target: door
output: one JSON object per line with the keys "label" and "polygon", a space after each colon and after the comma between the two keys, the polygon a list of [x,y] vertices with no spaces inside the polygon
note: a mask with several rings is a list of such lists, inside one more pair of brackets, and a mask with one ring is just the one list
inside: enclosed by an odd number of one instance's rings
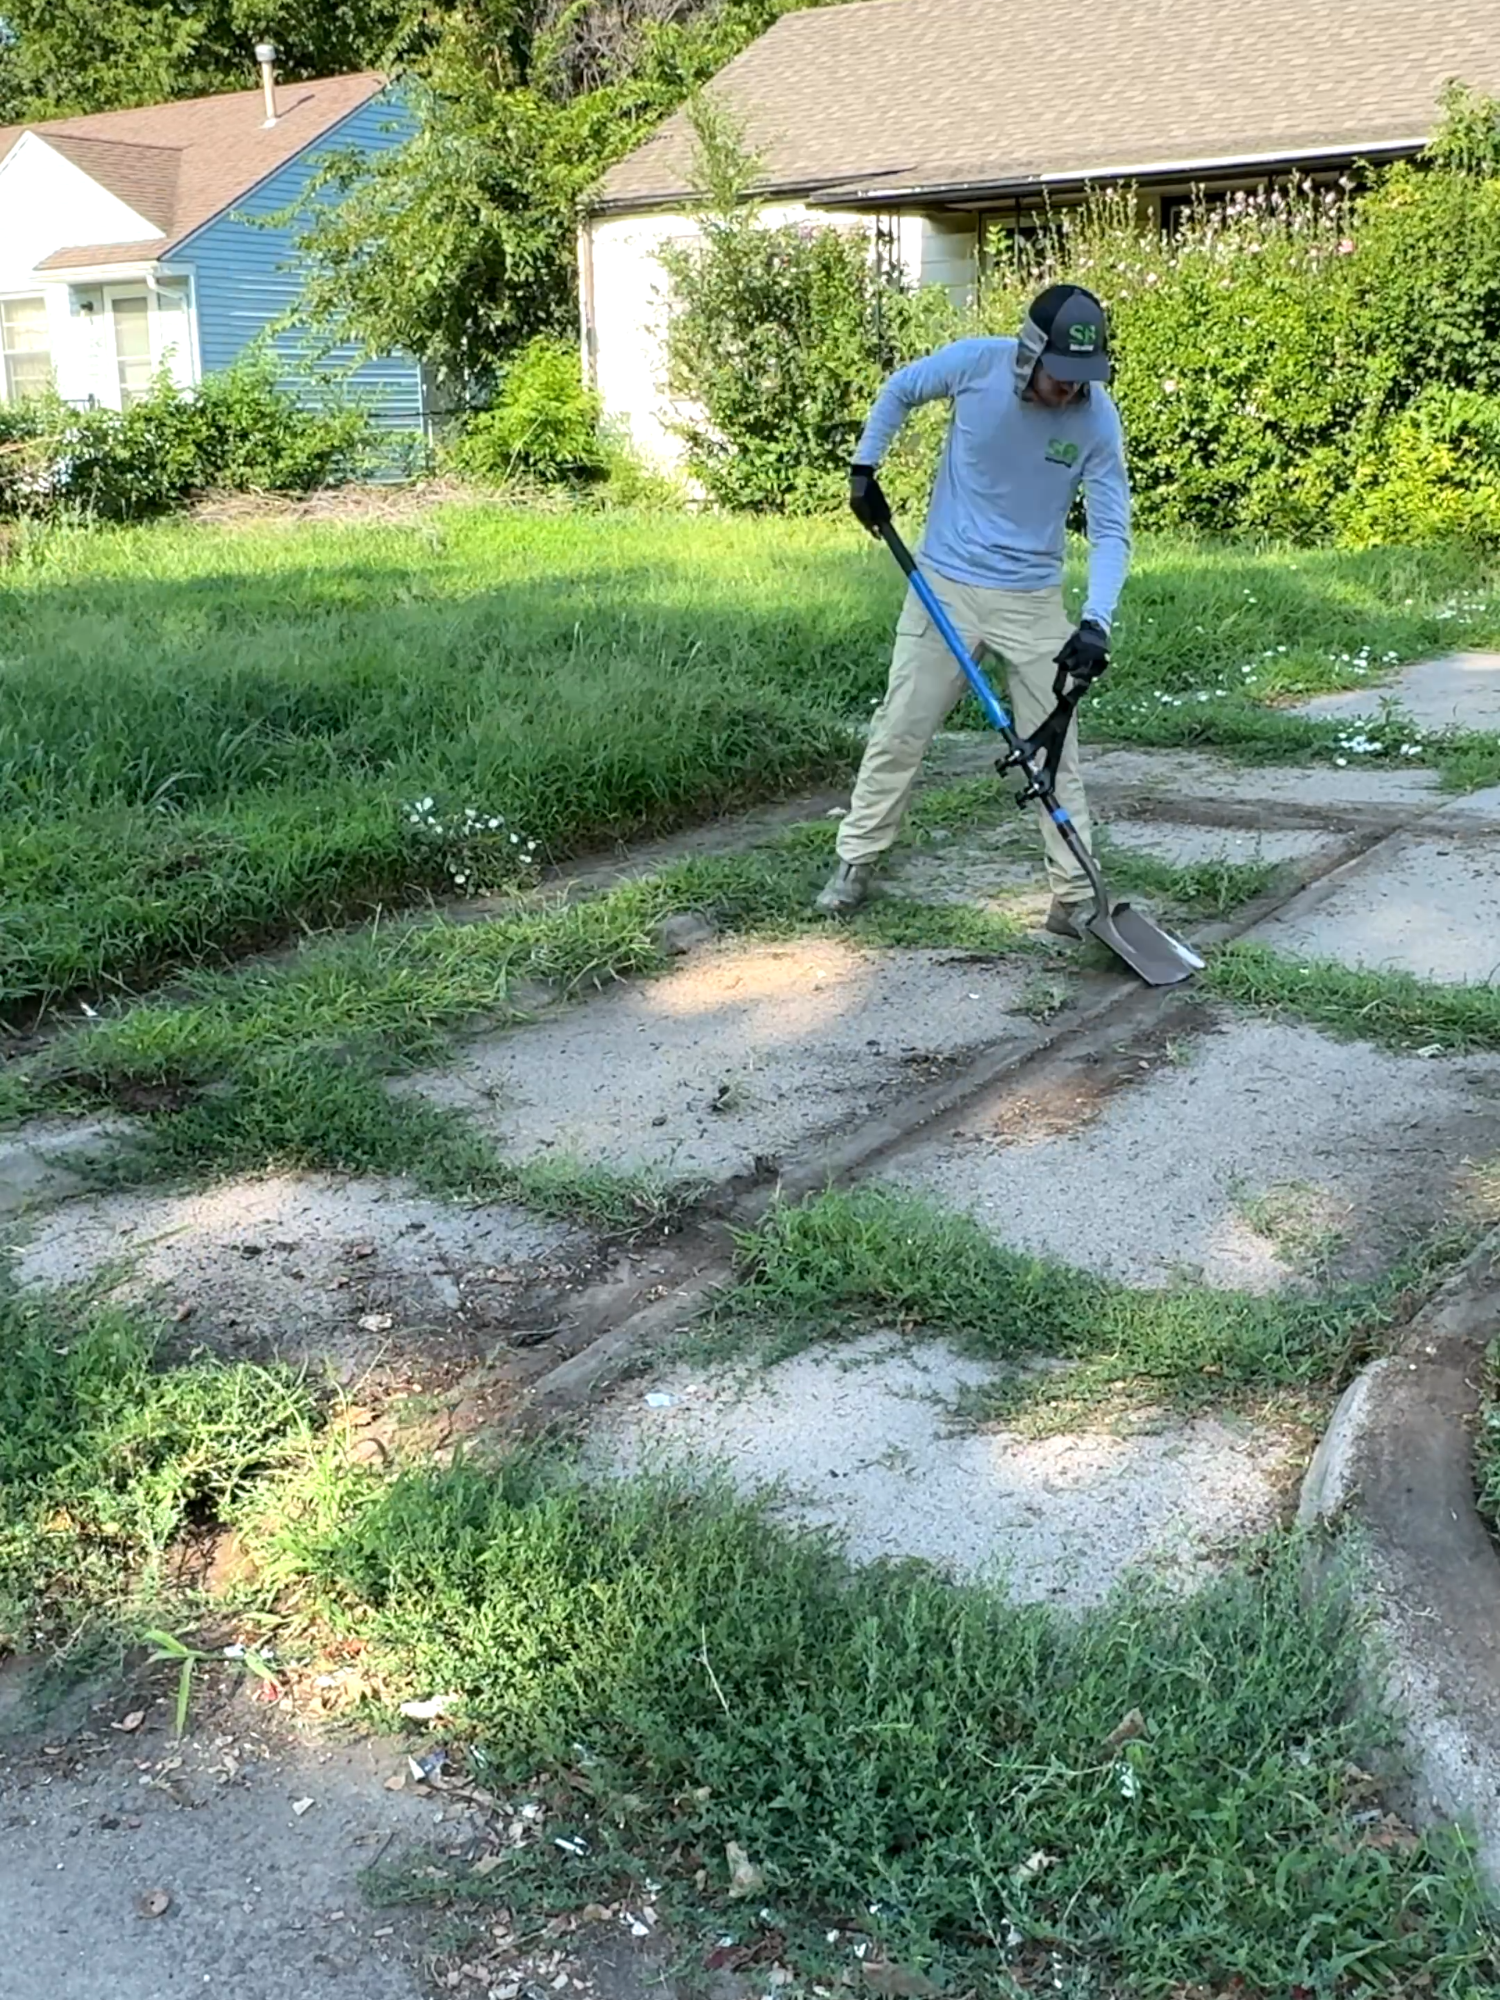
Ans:
{"label": "door", "polygon": [[123,410],[149,394],[153,372],[148,299],[143,294],[115,295],[111,301],[120,405]]}

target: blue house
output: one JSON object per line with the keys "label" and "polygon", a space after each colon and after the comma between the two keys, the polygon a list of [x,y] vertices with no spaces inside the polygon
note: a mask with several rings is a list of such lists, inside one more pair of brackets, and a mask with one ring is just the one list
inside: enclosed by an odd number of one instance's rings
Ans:
{"label": "blue house", "polygon": [[[232,363],[295,302],[301,288],[292,229],[259,226],[301,196],[326,153],[353,150],[371,156],[402,141],[411,128],[410,115],[379,74],[360,74],[298,84],[277,84],[272,50],[263,47],[261,90],[0,129],[0,400],[14,400],[51,385],[71,403],[120,409],[144,395],[161,370],[185,388]],[[415,358],[397,356],[362,363],[347,381],[386,431],[420,432],[425,425],[423,377]],[[286,386],[314,394],[318,372],[342,372],[355,358],[349,351],[315,359],[293,332],[273,336]]]}

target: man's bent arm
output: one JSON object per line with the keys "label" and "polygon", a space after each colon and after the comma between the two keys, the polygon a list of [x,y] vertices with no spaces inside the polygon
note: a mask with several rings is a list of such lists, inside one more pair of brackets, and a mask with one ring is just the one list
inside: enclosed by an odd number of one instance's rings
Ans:
{"label": "man's bent arm", "polygon": [[952,397],[975,370],[984,348],[980,341],[958,341],[897,370],[887,380],[878,395],[854,455],[853,464],[878,467],[909,413],[927,403]]}

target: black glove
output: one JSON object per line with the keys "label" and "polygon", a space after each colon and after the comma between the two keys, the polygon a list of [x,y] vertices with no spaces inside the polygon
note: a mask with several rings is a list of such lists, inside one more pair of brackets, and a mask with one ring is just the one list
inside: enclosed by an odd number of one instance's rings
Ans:
{"label": "black glove", "polygon": [[878,535],[883,527],[890,524],[892,517],[889,503],[880,485],[874,467],[854,463],[850,468],[849,506],[856,519],[873,535]]}
{"label": "black glove", "polygon": [[1109,666],[1109,638],[1107,632],[1093,620],[1084,620],[1074,631],[1055,658],[1058,673],[1055,679],[1054,690],[1059,696],[1070,678],[1087,686],[1103,675]]}

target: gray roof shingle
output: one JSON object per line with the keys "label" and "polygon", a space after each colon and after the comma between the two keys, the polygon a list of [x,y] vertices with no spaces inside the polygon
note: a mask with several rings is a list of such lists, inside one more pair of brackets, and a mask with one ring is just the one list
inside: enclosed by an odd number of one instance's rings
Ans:
{"label": "gray roof shingle", "polygon": [[[1347,155],[1425,138],[1433,124],[1438,93],[1450,77],[1500,91],[1500,0],[1151,0],[1106,0],[1075,10],[1052,0],[856,0],[787,14],[721,73],[711,90],[743,119],[768,192],[903,192],[1166,170],[1256,159]],[[668,206],[692,192],[694,143],[687,116],[679,112],[604,177],[593,198],[598,208]]]}

